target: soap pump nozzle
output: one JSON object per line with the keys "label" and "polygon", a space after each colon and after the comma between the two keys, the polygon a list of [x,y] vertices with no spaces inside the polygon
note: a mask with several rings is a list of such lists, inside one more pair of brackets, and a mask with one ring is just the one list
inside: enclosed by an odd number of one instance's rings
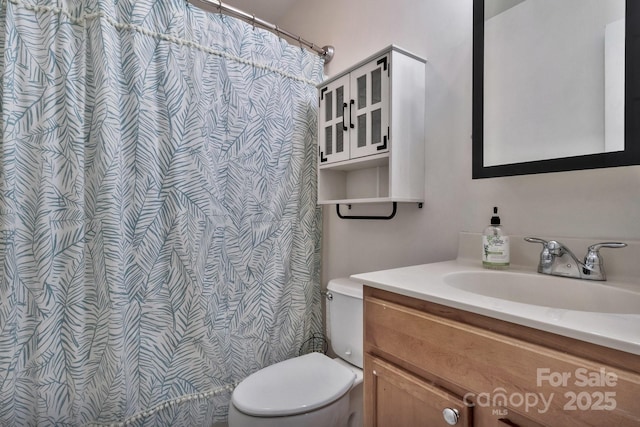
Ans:
{"label": "soap pump nozzle", "polygon": [[500,217],[496,214],[498,214],[498,207],[494,207],[493,210],[494,215],[491,218],[491,225],[500,225]]}

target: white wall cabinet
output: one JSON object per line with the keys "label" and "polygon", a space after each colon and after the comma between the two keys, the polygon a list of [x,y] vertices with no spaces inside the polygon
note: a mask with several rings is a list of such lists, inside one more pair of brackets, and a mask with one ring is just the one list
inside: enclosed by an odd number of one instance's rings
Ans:
{"label": "white wall cabinet", "polygon": [[390,46],[340,74],[319,85],[320,115],[319,114],[318,204],[376,203],[389,201],[402,202],[422,202],[424,197],[424,156],[425,60],[394,46]]}

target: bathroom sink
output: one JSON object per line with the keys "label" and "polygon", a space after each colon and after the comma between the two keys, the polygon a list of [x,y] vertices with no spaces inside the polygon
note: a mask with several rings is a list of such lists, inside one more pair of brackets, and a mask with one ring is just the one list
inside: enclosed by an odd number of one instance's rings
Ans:
{"label": "bathroom sink", "polygon": [[629,314],[640,314],[640,293],[620,288],[600,282],[581,280],[537,274],[486,270],[488,271],[464,271],[448,273],[442,278],[447,285],[463,291],[508,301],[551,308],[590,312]]}

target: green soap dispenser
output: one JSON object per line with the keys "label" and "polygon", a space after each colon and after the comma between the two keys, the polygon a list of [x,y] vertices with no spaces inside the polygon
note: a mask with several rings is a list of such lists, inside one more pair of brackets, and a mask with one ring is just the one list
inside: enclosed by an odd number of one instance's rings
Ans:
{"label": "green soap dispenser", "polygon": [[508,269],[510,260],[509,245],[509,239],[501,225],[497,207],[493,207],[494,214],[491,218],[489,226],[485,228],[482,238],[482,244],[483,248],[482,257],[482,263],[484,268],[500,270]]}

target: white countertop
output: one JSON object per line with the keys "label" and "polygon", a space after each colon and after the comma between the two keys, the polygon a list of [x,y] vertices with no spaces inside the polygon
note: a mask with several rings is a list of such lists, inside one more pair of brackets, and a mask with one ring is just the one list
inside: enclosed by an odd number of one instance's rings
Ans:
{"label": "white countertop", "polygon": [[[562,309],[508,301],[461,290],[447,284],[443,279],[446,274],[462,271],[488,271],[483,269],[480,262],[467,259],[447,261],[352,275],[351,278],[368,286],[427,301],[538,329],[635,354],[640,355],[640,314],[602,313]],[[513,268],[517,273],[537,275],[536,271],[529,271]]]}

